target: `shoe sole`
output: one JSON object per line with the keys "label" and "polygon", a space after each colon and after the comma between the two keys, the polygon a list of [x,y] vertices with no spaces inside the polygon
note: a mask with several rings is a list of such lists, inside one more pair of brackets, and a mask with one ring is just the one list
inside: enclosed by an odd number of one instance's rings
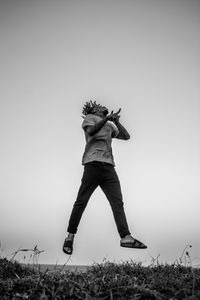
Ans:
{"label": "shoe sole", "polygon": [[134,243],[121,243],[120,246],[123,247],[127,248],[140,249],[147,249],[147,246],[143,245],[145,246],[138,247],[140,246],[135,246]]}

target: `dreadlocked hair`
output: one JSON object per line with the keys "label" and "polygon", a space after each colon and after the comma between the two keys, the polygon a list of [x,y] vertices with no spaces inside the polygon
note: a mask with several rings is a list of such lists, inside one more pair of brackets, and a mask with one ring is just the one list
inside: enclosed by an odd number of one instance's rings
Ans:
{"label": "dreadlocked hair", "polygon": [[89,100],[91,101],[87,101],[83,107],[82,113],[85,117],[88,113],[89,114],[92,112],[93,108],[100,107],[102,107],[102,105],[96,103],[96,101]]}

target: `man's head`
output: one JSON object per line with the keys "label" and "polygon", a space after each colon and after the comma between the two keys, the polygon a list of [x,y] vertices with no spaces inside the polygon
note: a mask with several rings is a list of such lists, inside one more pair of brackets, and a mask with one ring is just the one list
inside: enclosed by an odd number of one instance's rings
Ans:
{"label": "man's head", "polygon": [[96,101],[95,101],[89,100],[91,101],[87,101],[83,107],[83,108],[82,112],[85,117],[88,114],[92,114],[102,117],[106,117],[106,116],[108,113],[108,109],[106,107],[96,103]]}

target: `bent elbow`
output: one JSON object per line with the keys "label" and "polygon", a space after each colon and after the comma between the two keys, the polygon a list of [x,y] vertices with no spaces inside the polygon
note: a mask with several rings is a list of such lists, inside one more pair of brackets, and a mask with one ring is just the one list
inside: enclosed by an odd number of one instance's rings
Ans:
{"label": "bent elbow", "polygon": [[125,140],[129,140],[130,139],[130,135],[126,135]]}

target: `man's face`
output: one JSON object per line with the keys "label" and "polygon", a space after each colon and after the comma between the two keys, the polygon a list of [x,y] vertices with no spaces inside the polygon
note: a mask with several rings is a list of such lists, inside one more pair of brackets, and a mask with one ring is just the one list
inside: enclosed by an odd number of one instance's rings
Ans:
{"label": "man's face", "polygon": [[108,110],[105,106],[101,106],[99,107],[95,107],[92,109],[92,113],[101,117],[106,117],[107,113],[108,115]]}

